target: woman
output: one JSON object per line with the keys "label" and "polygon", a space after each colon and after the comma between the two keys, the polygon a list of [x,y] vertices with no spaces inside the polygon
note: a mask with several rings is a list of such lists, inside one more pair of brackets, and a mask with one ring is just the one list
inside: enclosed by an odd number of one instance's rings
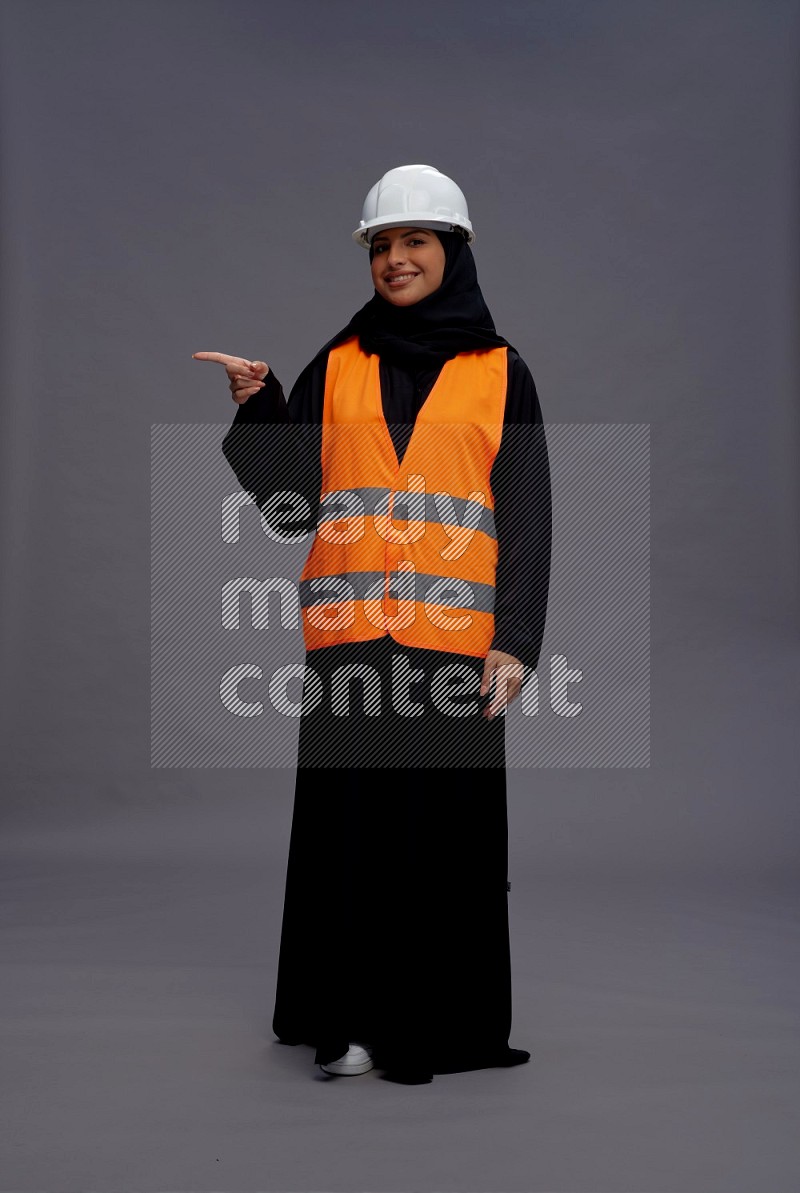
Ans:
{"label": "woman", "polygon": [[[299,490],[307,499],[314,540],[300,581],[307,663],[316,677],[313,701],[305,685],[273,1029],[281,1042],[312,1044],[324,1072],[356,1075],[376,1066],[391,1080],[420,1084],[441,1073],[522,1063],[530,1052],[508,1048],[511,1019],[504,710],[520,691],[523,667],[536,667],[544,628],[550,565],[550,481],[540,407],[530,371],[511,345],[497,334],[478,284],[466,200],[454,182],[431,167],[415,165],[392,169],[369,191],[355,239],[369,249],[374,295],[304,369],[287,400],[267,363],[205,352],[195,356],[224,363],[239,410],[222,447],[240,482],[265,507],[274,493]],[[367,507],[373,516],[369,531],[357,515]],[[273,442],[264,430],[280,426]]]}

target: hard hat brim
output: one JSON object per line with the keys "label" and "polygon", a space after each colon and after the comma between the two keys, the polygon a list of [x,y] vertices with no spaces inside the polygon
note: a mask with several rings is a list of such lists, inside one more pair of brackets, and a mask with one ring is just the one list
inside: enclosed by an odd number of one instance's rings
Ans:
{"label": "hard hat brim", "polygon": [[415,227],[445,231],[461,230],[465,233],[468,244],[473,244],[475,237],[471,224],[468,220],[457,223],[444,220],[432,220],[420,212],[418,216],[412,212],[398,212],[395,216],[382,217],[366,222],[362,221],[359,227],[352,232],[352,239],[366,248],[370,247],[371,239],[380,231],[396,227]]}

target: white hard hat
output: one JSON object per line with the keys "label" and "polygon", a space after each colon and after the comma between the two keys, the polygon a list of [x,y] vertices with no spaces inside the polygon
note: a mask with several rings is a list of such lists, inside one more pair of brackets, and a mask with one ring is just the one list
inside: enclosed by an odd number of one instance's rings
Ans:
{"label": "white hard hat", "polygon": [[443,230],[464,229],[468,243],[475,241],[464,194],[450,178],[428,165],[414,164],[392,168],[371,188],[365,199],[359,226],[352,234],[354,240],[368,248],[372,238],[379,230],[395,227],[411,226]]}

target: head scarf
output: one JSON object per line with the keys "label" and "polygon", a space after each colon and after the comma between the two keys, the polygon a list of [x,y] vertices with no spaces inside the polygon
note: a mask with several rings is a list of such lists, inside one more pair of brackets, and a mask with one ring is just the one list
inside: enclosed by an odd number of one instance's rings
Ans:
{"label": "head scarf", "polygon": [[[357,334],[362,348],[366,353],[377,354],[400,366],[416,372],[439,367],[459,353],[512,345],[497,334],[493,320],[479,287],[475,262],[471,248],[461,233],[436,230],[445,251],[445,264],[441,286],[410,307],[394,305],[377,292],[320,351],[324,352]],[[370,246],[370,262],[374,251]]]}

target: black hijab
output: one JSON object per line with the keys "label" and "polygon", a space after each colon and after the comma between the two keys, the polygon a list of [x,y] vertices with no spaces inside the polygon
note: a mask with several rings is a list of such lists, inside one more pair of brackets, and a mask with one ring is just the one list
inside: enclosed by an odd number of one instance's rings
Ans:
{"label": "black hijab", "polygon": [[[396,306],[376,292],[339,333],[319,351],[324,352],[356,334],[364,351],[380,355],[392,363],[415,372],[437,368],[459,353],[512,345],[496,333],[495,326],[478,284],[476,267],[471,248],[461,233],[435,230],[445,250],[445,263],[442,282],[438,289],[409,307]],[[370,263],[374,248],[370,247]]]}

